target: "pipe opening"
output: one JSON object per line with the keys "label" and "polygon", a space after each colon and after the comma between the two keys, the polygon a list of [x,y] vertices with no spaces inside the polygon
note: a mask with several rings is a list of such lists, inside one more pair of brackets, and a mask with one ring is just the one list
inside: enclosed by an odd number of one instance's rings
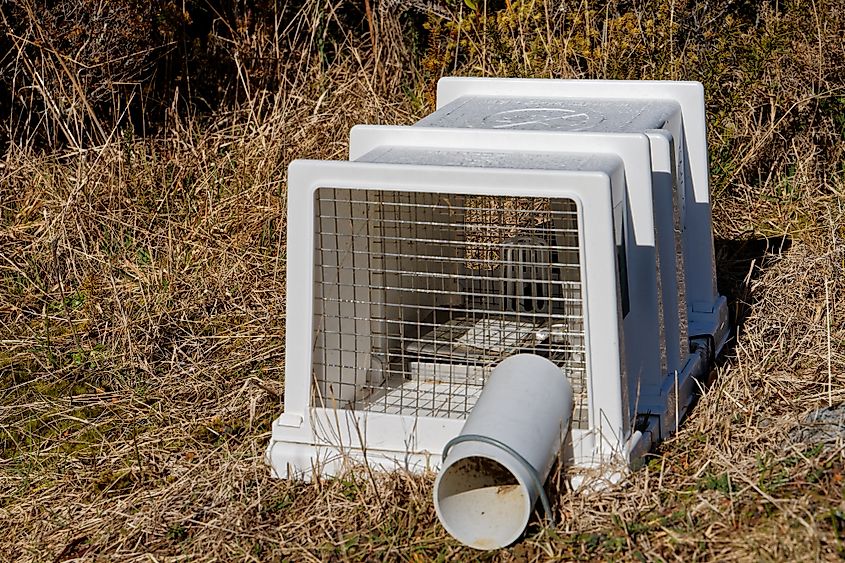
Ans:
{"label": "pipe opening", "polygon": [[457,460],[442,471],[436,484],[436,504],[441,521],[448,532],[461,542],[478,549],[493,549],[507,546],[515,541],[524,531],[531,513],[531,498],[527,485],[519,480],[514,473],[498,461],[482,456],[469,456]]}

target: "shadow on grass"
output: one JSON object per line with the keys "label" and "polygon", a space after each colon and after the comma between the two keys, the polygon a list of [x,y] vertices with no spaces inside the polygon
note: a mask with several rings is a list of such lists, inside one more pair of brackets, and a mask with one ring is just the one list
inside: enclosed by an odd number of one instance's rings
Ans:
{"label": "shadow on grass", "polygon": [[727,358],[731,357],[737,331],[744,323],[750,312],[755,299],[754,290],[754,282],[776,261],[791,248],[792,239],[786,236],[777,238],[715,239],[715,250],[717,281],[720,293],[727,297],[731,328],[731,337],[716,362],[721,366]]}

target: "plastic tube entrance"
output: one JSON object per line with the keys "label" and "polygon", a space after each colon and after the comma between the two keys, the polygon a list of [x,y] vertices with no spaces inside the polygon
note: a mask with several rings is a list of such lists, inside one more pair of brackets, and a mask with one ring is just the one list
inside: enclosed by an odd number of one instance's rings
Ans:
{"label": "plastic tube entrance", "polygon": [[447,445],[442,466],[434,485],[434,502],[439,519],[449,533],[464,544],[480,549],[495,549],[511,544],[523,533],[537,499],[543,495],[542,487],[557,456],[568,428],[573,406],[573,395],[571,385],[560,368],[545,358],[530,354],[520,354],[506,359],[494,369],[477,403],[471,412],[459,436]]}

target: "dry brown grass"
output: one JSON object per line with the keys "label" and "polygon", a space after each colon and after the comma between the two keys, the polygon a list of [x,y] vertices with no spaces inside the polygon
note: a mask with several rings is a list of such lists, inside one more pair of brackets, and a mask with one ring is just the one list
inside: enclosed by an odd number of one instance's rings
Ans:
{"label": "dry brown grass", "polygon": [[[171,114],[168,129],[154,138],[107,134],[108,142],[38,153],[27,144],[12,144],[0,163],[0,524],[0,560],[455,560],[832,560],[845,556],[845,444],[793,444],[787,433],[811,408],[845,402],[845,234],[844,121],[842,5],[818,0],[745,15],[731,3],[704,13],[680,4],[672,14],[654,4],[619,11],[590,3],[563,13],[543,3],[517,3],[486,18],[461,5],[461,24],[435,19],[420,68],[402,41],[398,15],[386,4],[372,2],[371,37],[347,33],[331,66],[319,58],[308,13],[292,24],[302,36],[302,55],[284,68],[288,82],[277,93],[255,88],[248,67],[237,78],[247,95],[237,109],[202,122]],[[409,123],[428,109],[435,76],[455,72],[467,74],[700,78],[709,95],[719,280],[741,322],[738,335],[718,369],[718,377],[680,431],[621,486],[589,496],[569,494],[557,474],[550,485],[558,528],[546,531],[535,520],[521,544],[486,555],[460,547],[438,526],[431,501],[431,476],[378,475],[375,482],[352,475],[308,484],[271,480],[262,456],[284,387],[285,167],[293,157],[343,158],[349,129],[355,123]],[[666,17],[685,24],[669,34],[654,29]]]}

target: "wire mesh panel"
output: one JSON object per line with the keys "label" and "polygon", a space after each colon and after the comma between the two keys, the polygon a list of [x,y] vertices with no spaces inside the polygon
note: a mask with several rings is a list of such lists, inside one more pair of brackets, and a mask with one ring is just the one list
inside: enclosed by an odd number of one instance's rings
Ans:
{"label": "wire mesh panel", "polygon": [[561,367],[576,391],[572,428],[588,428],[586,369],[577,208],[571,199],[479,196],[378,190],[322,188],[316,194],[315,346],[313,355],[314,389],[318,405],[406,415],[465,418],[476,402],[493,368],[507,356],[527,352],[545,356]]}

